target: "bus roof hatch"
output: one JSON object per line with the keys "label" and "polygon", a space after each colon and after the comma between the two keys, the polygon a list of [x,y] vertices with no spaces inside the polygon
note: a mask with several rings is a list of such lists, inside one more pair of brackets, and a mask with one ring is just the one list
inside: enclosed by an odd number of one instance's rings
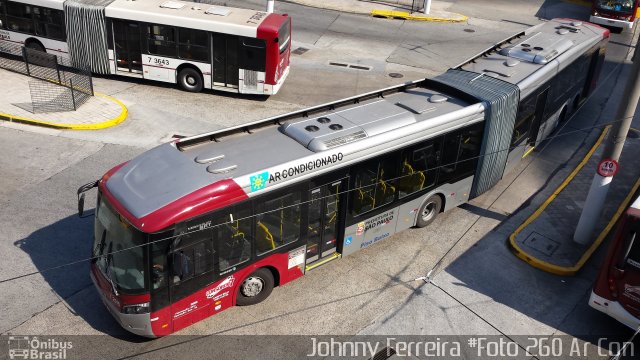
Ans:
{"label": "bus roof hatch", "polygon": [[507,47],[500,50],[500,54],[506,56],[533,63],[543,65],[547,63],[566,51],[570,49],[573,45],[573,41],[563,38],[559,39],[553,34],[549,34],[537,32],[526,38],[514,46]]}

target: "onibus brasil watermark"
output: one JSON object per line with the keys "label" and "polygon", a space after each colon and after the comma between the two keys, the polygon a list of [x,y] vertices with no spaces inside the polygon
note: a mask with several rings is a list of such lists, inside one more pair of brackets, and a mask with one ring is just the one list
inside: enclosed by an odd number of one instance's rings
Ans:
{"label": "onibus brasil watermark", "polygon": [[34,336],[9,336],[8,343],[9,359],[54,359],[58,360],[63,359],[67,359],[68,353],[66,352],[74,347],[71,341],[61,341],[51,338],[44,339]]}
{"label": "onibus brasil watermark", "polygon": [[416,341],[417,336],[411,336],[411,342],[401,338],[388,337],[381,341],[341,341],[334,338],[311,338],[312,344],[311,350],[305,355],[309,357],[367,357],[371,358],[382,352],[386,352],[386,356],[408,357],[459,358],[511,358],[524,355],[542,358],[584,358],[595,355],[605,357],[620,355],[635,357],[634,343],[628,342],[611,342],[607,337],[598,338],[595,342],[582,341],[577,338],[569,337],[533,336],[519,336],[517,341],[497,336],[461,336],[441,337],[429,336]]}

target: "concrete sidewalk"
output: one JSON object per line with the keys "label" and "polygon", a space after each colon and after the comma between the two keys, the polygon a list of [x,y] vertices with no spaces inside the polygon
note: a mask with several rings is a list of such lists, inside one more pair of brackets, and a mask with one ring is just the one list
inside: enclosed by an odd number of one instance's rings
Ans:
{"label": "concrete sidewalk", "polygon": [[11,84],[11,91],[6,91],[0,98],[0,126],[14,122],[48,127],[58,129],[89,130],[102,129],[117,125],[126,119],[128,113],[126,107],[119,101],[109,96],[97,92],[75,111],[69,111],[42,113],[33,113],[28,110],[31,106],[31,96],[29,82],[43,81],[24,75],[6,70],[0,68],[0,84]]}
{"label": "concrete sidewalk", "polygon": [[575,275],[582,267],[611,231],[620,215],[634,197],[640,185],[640,147],[640,131],[632,130],[625,143],[625,147],[619,162],[621,171],[616,175],[610,185],[607,198],[600,217],[591,236],[592,242],[584,246],[573,241],[573,236],[588,192],[594,175],[594,170],[601,158],[605,139],[609,134],[606,128],[602,133],[594,145],[575,168],[553,192],[509,237],[509,245],[518,257],[535,267],[554,274],[566,276]]}
{"label": "concrete sidewalk", "polygon": [[285,1],[306,6],[351,13],[371,15],[376,17],[397,18],[395,19],[426,21],[443,22],[463,22],[467,20],[467,16],[452,12],[446,10],[453,4],[446,1],[432,1],[431,8],[429,14],[411,12],[412,0],[287,0]]}

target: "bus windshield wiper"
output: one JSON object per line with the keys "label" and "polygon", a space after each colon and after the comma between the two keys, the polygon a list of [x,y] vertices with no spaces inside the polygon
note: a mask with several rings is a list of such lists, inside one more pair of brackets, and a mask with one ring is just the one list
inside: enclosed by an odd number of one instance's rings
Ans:
{"label": "bus windshield wiper", "polygon": [[114,295],[118,296],[119,294],[116,287],[114,282],[111,276],[112,271],[111,270],[112,268],[113,256],[110,250],[111,250],[111,245],[110,247],[108,255],[107,253],[106,272],[106,277],[109,281],[112,287],[112,292],[113,290]]}

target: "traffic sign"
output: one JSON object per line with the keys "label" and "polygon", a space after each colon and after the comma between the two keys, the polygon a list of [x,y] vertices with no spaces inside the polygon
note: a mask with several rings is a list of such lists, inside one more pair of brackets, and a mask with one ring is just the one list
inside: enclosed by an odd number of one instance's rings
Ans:
{"label": "traffic sign", "polygon": [[618,162],[612,159],[604,159],[599,163],[597,168],[597,172],[600,176],[607,177],[613,177],[617,173],[619,169],[619,165]]}

